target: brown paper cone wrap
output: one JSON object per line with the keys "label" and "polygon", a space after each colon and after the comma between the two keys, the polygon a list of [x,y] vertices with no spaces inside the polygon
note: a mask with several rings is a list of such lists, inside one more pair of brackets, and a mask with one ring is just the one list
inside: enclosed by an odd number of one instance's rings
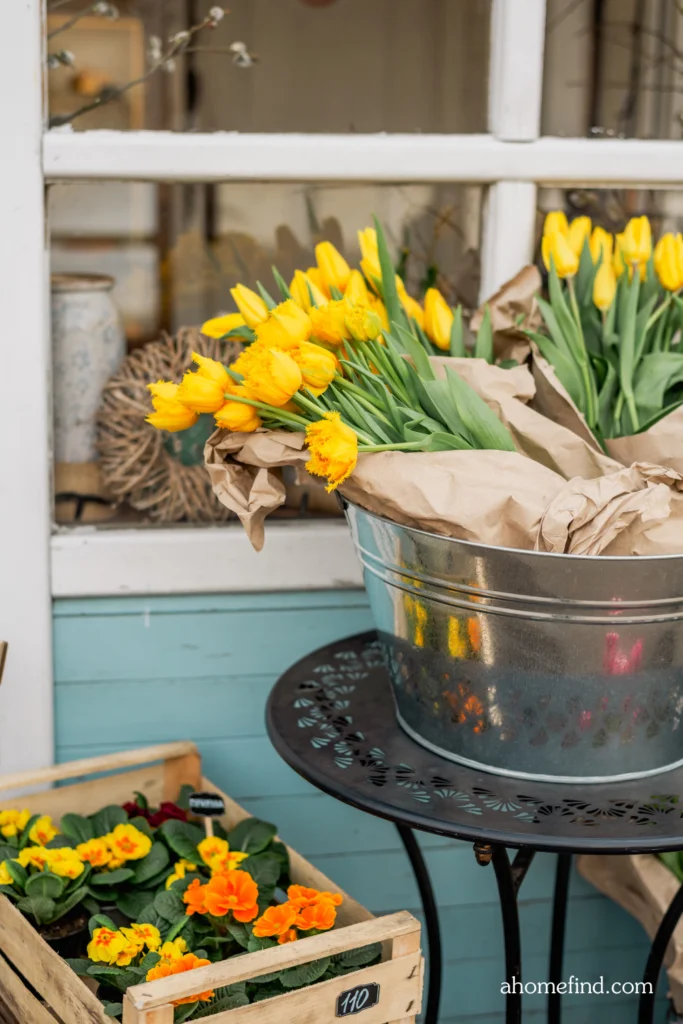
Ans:
{"label": "brown paper cone wrap", "polygon": [[[482,322],[486,305],[489,307],[493,334],[494,354],[498,360],[514,359],[521,363],[527,358],[530,348],[527,336],[523,333],[523,329],[536,330],[542,324],[535,297],[541,286],[541,275],[535,266],[530,265],[525,267],[514,277],[503,284],[501,288],[476,311],[470,323],[470,329],[476,334]],[[517,322],[520,316],[524,318],[518,326]]]}
{"label": "brown paper cone wrap", "polygon": [[[595,856],[583,855],[578,858],[577,865],[580,874],[602,893],[616,902],[640,922],[652,941],[666,912],[680,885],[673,873],[655,856],[647,854],[625,856],[611,855]],[[683,1014],[683,918],[676,926],[665,957],[665,963],[673,1001],[678,1014]]]}

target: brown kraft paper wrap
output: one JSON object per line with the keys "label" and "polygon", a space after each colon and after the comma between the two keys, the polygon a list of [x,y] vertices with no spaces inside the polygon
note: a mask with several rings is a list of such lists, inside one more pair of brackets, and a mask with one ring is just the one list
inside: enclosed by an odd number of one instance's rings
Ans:
{"label": "brown kraft paper wrap", "polygon": [[[541,274],[534,265],[524,266],[512,279],[503,284],[501,288],[476,311],[470,322],[470,330],[476,334],[484,317],[485,307],[488,305],[490,311],[495,357],[500,360],[514,359],[522,363],[529,354],[529,341],[522,329],[537,330],[542,322],[535,297],[541,286]],[[518,325],[519,316],[523,318]]]}
{"label": "brown kraft paper wrap", "polygon": [[[579,873],[597,889],[620,905],[641,923],[649,938],[653,939],[668,907],[681,885],[672,872],[655,856],[648,854],[625,856],[621,855],[579,856],[577,863]],[[683,918],[676,927],[664,958],[673,1001],[678,1014],[683,1014]]]}

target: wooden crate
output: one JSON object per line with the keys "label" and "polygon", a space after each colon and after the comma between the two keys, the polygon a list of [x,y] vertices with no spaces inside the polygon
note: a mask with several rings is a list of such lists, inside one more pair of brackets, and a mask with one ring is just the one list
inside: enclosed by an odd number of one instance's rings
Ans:
{"label": "wooden crate", "polygon": [[[411,1024],[421,1009],[424,963],[420,950],[420,923],[406,911],[378,919],[346,894],[338,911],[337,926],[330,932],[233,958],[191,972],[130,987],[124,996],[123,1024],[173,1024],[173,1001],[212,988],[224,986],[380,941],[384,950],[382,962],[347,975],[206,1018],[213,1024],[333,1024],[340,994],[359,985],[379,984],[379,1003],[353,1016],[361,1024]],[[24,789],[67,780],[80,780],[60,787],[0,802],[0,809],[18,806],[50,814],[56,822],[69,810],[86,816],[106,805],[131,800],[134,789],[143,793],[151,805],[177,798],[182,784],[221,794],[225,802],[224,826],[229,829],[249,814],[202,775],[200,755],[193,743],[179,742],[63,764],[47,769],[0,777],[0,791]],[[16,1024],[112,1024],[95,995],[54,951],[7,898],[0,894],[0,1021]],[[323,890],[339,891],[339,887],[290,847],[292,882]],[[89,781],[79,781],[102,771],[115,773]]]}

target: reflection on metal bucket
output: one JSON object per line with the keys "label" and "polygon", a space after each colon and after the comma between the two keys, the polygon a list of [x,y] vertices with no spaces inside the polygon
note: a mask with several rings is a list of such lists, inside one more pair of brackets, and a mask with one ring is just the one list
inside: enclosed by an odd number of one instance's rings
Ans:
{"label": "reflection on metal bucket", "polygon": [[364,571],[366,588],[386,656],[400,723],[417,741],[445,757],[501,774],[561,781],[601,782],[653,774],[683,763],[683,556],[628,558],[565,556],[484,546],[403,527],[346,502],[345,510]]}

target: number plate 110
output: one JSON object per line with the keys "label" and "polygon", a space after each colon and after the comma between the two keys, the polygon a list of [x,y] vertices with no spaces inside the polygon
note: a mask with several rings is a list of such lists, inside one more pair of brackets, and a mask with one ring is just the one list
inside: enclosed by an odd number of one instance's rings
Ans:
{"label": "number plate 110", "polygon": [[378,984],[371,983],[342,992],[337,999],[336,1012],[336,1017],[343,1017],[361,1012],[378,1004],[380,988]]}

